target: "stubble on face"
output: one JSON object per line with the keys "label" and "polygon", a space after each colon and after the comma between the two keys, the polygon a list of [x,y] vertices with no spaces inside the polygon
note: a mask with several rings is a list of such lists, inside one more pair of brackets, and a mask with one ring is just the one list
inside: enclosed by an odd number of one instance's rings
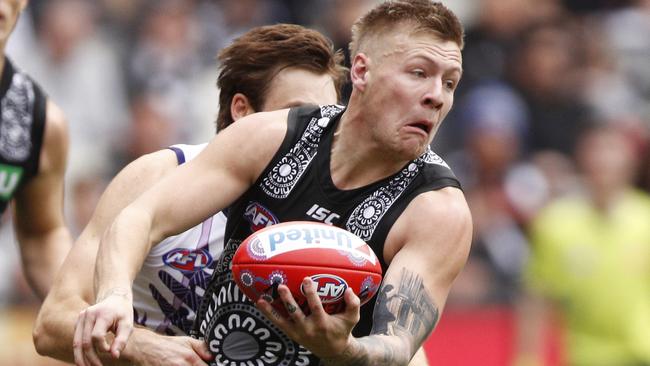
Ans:
{"label": "stubble on face", "polygon": [[[369,130],[377,144],[376,149],[382,154],[393,160],[407,161],[416,158],[426,152],[444,117],[450,109],[453,102],[453,91],[445,90],[448,79],[454,79],[456,85],[460,75],[453,72],[458,69],[462,75],[460,47],[453,42],[440,39],[435,34],[408,24],[403,24],[391,29],[385,29],[365,40],[360,49],[367,57],[368,71],[362,97],[366,107],[365,112]],[[442,99],[442,107],[433,109],[424,102],[432,80],[439,81],[437,98]],[[422,134],[415,133],[412,128],[425,120],[428,127],[426,139]],[[414,78],[412,69],[424,69],[428,76],[421,83]]]}

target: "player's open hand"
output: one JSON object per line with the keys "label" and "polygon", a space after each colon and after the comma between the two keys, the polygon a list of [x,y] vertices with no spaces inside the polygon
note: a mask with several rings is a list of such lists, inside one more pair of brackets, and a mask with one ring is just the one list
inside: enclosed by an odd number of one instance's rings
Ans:
{"label": "player's open hand", "polygon": [[287,286],[281,284],[278,288],[280,299],[284,304],[289,317],[285,318],[266,301],[262,299],[258,300],[256,304],[261,311],[288,336],[321,358],[329,358],[341,354],[347,347],[353,337],[350,333],[360,318],[360,300],[349,287],[344,296],[346,306],[343,312],[330,315],[324,310],[320,299],[316,291],[316,284],[307,276],[302,283],[303,290],[308,303],[310,314],[306,315],[299,307]]}
{"label": "player's open hand", "polygon": [[133,329],[133,311],[130,290],[125,293],[121,291],[113,291],[106,295],[102,300],[80,312],[75,328],[73,344],[75,364],[79,366],[102,366],[98,353],[109,352],[114,359],[119,358]]}

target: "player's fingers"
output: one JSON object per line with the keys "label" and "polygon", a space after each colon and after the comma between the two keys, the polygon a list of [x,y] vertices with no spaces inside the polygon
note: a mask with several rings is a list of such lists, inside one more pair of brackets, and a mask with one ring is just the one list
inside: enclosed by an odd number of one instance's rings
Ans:
{"label": "player's fingers", "polygon": [[188,338],[191,346],[192,348],[196,353],[202,360],[207,361],[211,360],[213,357],[206,342],[201,340],[190,338]]}
{"label": "player's fingers", "polygon": [[94,345],[99,348],[100,351],[106,352],[110,349],[110,345],[106,337],[111,324],[106,320],[100,316],[96,318],[94,326],[92,329],[91,334],[92,340]]}
{"label": "player's fingers", "polygon": [[257,300],[256,305],[261,312],[269,319],[273,322],[284,331],[286,332],[288,328],[289,321],[284,318],[269,302],[261,298]]}
{"label": "player's fingers", "polygon": [[344,317],[352,324],[356,324],[360,318],[360,300],[358,296],[354,292],[351,288],[347,288],[344,297],[346,305],[344,313]]}
{"label": "player's fingers", "polygon": [[296,322],[301,322],[305,320],[305,316],[295,300],[288,287],[284,285],[280,285],[278,288],[278,292],[286,310],[292,320]]}
{"label": "player's fingers", "polygon": [[93,338],[93,329],[95,325],[96,321],[96,316],[95,312],[87,310],[85,312],[85,316],[83,321],[81,325],[83,330],[82,337],[82,349],[84,360],[88,365],[97,366],[101,366],[102,364],[96,352],[95,348],[95,344]]}
{"label": "player's fingers", "polygon": [[110,351],[112,355],[115,359],[119,358],[121,353],[125,347],[133,329],[133,326],[124,319],[119,319],[116,328],[115,333],[115,337],[111,346]]}
{"label": "player's fingers", "polygon": [[80,312],[75,325],[75,329],[73,339],[73,349],[74,361],[76,366],[87,366],[83,352],[82,338],[83,332],[83,326],[86,312],[84,310]]}
{"label": "player's fingers", "polygon": [[323,308],[321,300],[316,290],[316,284],[312,281],[310,277],[305,277],[303,280],[301,285],[304,293],[307,300],[311,316],[317,317],[321,317],[327,315]]}

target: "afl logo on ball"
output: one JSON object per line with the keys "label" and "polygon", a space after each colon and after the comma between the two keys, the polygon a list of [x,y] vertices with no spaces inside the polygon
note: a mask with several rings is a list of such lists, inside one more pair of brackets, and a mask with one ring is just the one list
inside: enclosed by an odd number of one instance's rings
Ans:
{"label": "afl logo on ball", "polygon": [[[323,304],[331,303],[339,301],[343,296],[348,286],[345,280],[338,276],[330,274],[319,274],[311,276],[311,278],[317,286],[317,292]],[[301,284],[300,291],[304,296],[304,290]]]}
{"label": "afl logo on ball", "polygon": [[205,249],[192,250],[184,248],[179,248],[166,253],[163,257],[163,261],[165,264],[182,271],[187,272],[195,272],[208,267],[212,263],[213,259],[209,252]]}

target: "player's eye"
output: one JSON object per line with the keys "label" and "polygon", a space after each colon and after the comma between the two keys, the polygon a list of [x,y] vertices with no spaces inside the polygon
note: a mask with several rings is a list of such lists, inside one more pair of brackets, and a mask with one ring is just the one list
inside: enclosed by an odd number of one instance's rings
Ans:
{"label": "player's eye", "polygon": [[457,84],[455,80],[447,80],[443,83],[445,83],[445,87],[450,90],[455,90]]}
{"label": "player's eye", "polygon": [[426,78],[426,74],[423,70],[419,69],[415,69],[411,71],[411,74],[419,78]]}

